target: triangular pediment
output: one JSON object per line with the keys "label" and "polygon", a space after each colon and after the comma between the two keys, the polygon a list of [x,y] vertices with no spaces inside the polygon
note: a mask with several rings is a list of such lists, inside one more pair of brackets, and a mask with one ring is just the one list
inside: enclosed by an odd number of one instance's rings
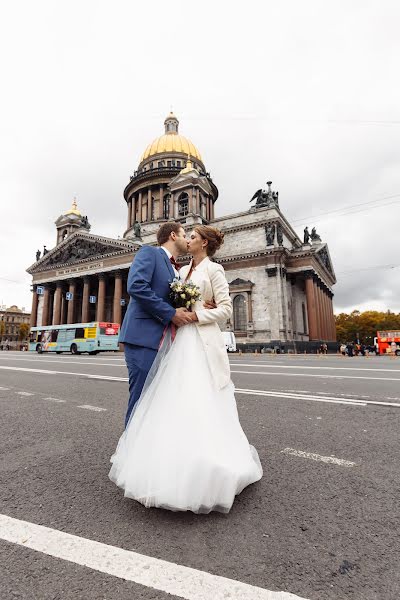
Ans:
{"label": "triangular pediment", "polygon": [[99,260],[108,257],[129,254],[136,250],[139,246],[131,241],[125,240],[117,240],[100,236],[93,235],[79,231],[71,235],[67,239],[51,250],[29,268],[27,272],[32,274],[37,272],[50,270],[65,266]]}
{"label": "triangular pediment", "polygon": [[336,277],[335,276],[327,244],[323,244],[321,248],[316,251],[315,255],[330,274],[334,277]]}

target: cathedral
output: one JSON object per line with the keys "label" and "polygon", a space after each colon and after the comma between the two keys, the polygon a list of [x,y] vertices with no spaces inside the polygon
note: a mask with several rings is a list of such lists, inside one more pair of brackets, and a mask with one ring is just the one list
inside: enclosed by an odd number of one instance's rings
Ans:
{"label": "cathedral", "polygon": [[[336,281],[328,247],[314,231],[300,239],[281,211],[279,193],[272,190],[272,182],[267,182],[267,190],[260,189],[254,195],[250,209],[246,198],[243,212],[217,217],[215,207],[218,200],[218,189],[207,170],[197,147],[179,132],[179,121],[171,111],[164,123],[165,132],[147,146],[124,191],[127,213],[127,223],[122,239],[113,239],[91,233],[88,218],[82,215],[75,200],[70,208],[56,220],[56,244],[51,250],[37,253],[36,262],[26,270],[33,276],[31,326],[52,325],[95,321],[122,322],[129,299],[126,288],[129,267],[142,244],[156,245],[156,233],[160,225],[169,220],[180,222],[188,234],[196,223],[213,224],[225,233],[225,242],[213,259],[225,268],[233,304],[233,317],[226,324],[226,330],[234,332],[239,348],[263,350],[273,348],[301,351],[312,351],[323,342],[334,342],[336,338],[332,299],[332,287]],[[190,257],[180,257],[183,263]]]}

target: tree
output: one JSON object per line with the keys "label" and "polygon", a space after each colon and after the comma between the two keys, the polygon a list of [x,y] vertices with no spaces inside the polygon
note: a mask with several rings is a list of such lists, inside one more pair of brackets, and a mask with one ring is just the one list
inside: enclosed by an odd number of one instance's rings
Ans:
{"label": "tree", "polygon": [[335,316],[337,337],[340,342],[349,342],[358,339],[363,343],[369,345],[373,343],[373,339],[376,335],[377,331],[382,330],[400,330],[400,313],[396,315],[392,312],[366,311],[361,313],[358,311],[353,311],[351,314],[341,313]]}
{"label": "tree", "polygon": [[26,323],[21,323],[19,326],[19,327],[18,339],[21,341],[25,340],[28,336],[30,328],[30,326]]}

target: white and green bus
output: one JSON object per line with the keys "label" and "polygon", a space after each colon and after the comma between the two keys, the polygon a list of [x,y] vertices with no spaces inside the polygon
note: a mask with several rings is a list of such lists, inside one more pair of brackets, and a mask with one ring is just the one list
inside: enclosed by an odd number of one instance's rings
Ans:
{"label": "white and green bus", "polygon": [[92,322],[90,323],[84,323],[57,325],[38,327],[32,327],[30,332],[29,349],[38,353],[49,352],[53,352],[60,354],[63,352],[70,352],[74,354],[88,353],[94,355],[100,352],[113,351],[119,351],[118,338],[120,325],[116,323],[100,322]]}

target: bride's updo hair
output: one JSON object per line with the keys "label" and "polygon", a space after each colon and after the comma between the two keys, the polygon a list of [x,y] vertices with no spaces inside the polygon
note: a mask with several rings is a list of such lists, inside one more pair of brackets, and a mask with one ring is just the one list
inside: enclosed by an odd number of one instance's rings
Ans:
{"label": "bride's updo hair", "polygon": [[224,233],[215,227],[203,225],[198,225],[193,228],[203,239],[209,241],[206,247],[207,255],[212,257],[224,242]]}

